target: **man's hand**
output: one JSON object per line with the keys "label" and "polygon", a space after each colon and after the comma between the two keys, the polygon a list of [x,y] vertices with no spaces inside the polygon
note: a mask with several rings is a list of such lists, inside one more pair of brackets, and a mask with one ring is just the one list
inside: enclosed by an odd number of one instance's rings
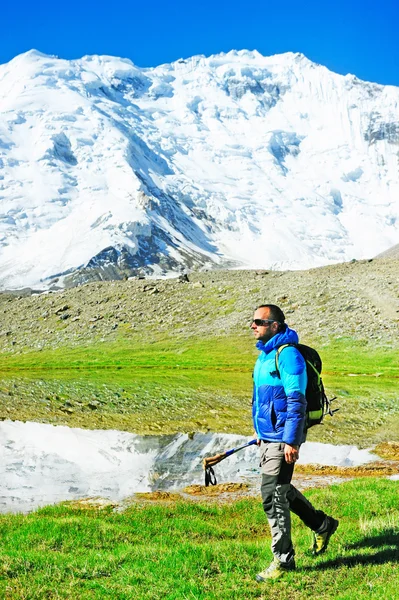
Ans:
{"label": "man's hand", "polygon": [[253,436],[257,441],[257,445],[260,446],[261,441],[258,437],[258,435],[256,431],[254,431],[254,435]]}
{"label": "man's hand", "polygon": [[284,453],[285,457],[285,461],[289,464],[295,463],[298,460],[299,456],[299,446],[294,445],[294,446],[288,445],[290,444],[285,444]]}

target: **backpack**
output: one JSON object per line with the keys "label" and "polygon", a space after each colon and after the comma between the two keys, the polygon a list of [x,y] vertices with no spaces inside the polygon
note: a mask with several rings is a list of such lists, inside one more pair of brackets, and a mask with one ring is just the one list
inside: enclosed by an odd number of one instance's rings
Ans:
{"label": "backpack", "polygon": [[307,374],[307,384],[305,394],[307,403],[306,414],[306,421],[305,428],[306,430],[313,426],[321,423],[326,413],[331,415],[339,409],[331,410],[331,402],[336,398],[328,399],[325,393],[324,387],[321,376],[322,366],[322,361],[320,356],[316,350],[303,344],[297,344],[285,344],[278,347],[276,352],[275,359],[276,372],[279,378],[280,374],[278,367],[278,358],[283,349],[289,346],[293,346],[298,349],[305,361]]}

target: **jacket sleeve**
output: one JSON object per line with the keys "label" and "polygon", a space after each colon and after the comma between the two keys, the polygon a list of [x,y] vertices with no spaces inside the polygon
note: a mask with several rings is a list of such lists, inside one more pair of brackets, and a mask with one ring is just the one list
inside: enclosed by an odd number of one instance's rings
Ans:
{"label": "jacket sleeve", "polygon": [[304,359],[298,350],[294,347],[289,346],[281,351],[279,358],[279,366],[280,376],[287,400],[287,413],[283,436],[283,441],[288,444],[293,445],[300,445],[303,441],[306,418],[306,399],[305,394],[307,382],[306,364]]}

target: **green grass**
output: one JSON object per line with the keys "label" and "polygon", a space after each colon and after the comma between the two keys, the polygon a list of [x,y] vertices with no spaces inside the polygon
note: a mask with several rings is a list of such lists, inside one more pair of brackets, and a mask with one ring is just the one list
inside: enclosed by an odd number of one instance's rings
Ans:
{"label": "green grass", "polygon": [[[30,370],[69,370],[153,368],[180,370],[195,370],[204,369],[212,372],[221,370],[246,371],[251,370],[255,359],[258,353],[254,345],[254,340],[248,336],[203,338],[199,337],[189,337],[185,339],[179,339],[173,336],[159,336],[144,342],[142,337],[130,335],[126,337],[121,336],[114,342],[96,342],[86,346],[66,347],[2,355],[1,371]],[[399,364],[397,360],[397,348],[357,341],[347,337],[325,343],[310,342],[321,352],[325,373],[335,375],[351,373],[366,376],[376,376],[399,377]]]}
{"label": "green grass", "polygon": [[226,338],[203,339],[199,338],[177,339],[172,336],[165,336],[143,342],[142,337],[125,337],[121,336],[116,342],[94,343],[85,347],[81,346],[70,348],[46,349],[39,351],[30,351],[19,354],[3,355],[1,370],[31,370],[44,369],[48,370],[83,369],[108,369],[153,368],[184,370],[184,369],[237,370],[248,370],[257,354],[253,342],[246,337],[234,339]]}
{"label": "green grass", "polygon": [[136,504],[122,512],[114,512],[110,509],[78,508],[68,505],[45,508],[29,515],[1,515],[0,596],[6,600],[66,599],[71,600],[101,599],[112,600],[180,600],[271,599],[302,600],[306,598],[345,600],[398,599],[397,583],[399,575],[399,482],[364,479],[305,493],[314,504],[339,518],[340,525],[325,554],[316,558],[309,555],[310,531],[293,515],[293,537],[296,550],[297,571],[272,584],[258,584],[253,577],[271,561],[270,540],[267,523],[258,500],[248,499],[224,504],[180,501],[174,504]]}
{"label": "green grass", "polygon": [[[250,409],[252,381],[251,373],[257,354],[252,338],[239,337],[233,338],[190,338],[178,341],[171,337],[145,342],[139,339],[121,337],[117,343],[97,343],[89,346],[9,355],[3,355],[0,385],[0,417],[92,428],[115,428],[141,433],[173,433],[179,431],[214,431],[247,434],[252,432]],[[333,419],[326,419],[324,426],[312,429],[309,439],[337,443],[353,443],[364,446],[397,438],[399,427],[399,407],[397,387],[399,372],[396,349],[342,339],[325,344],[315,344],[322,356],[324,365],[324,380],[328,394],[338,396],[336,406],[341,408]]]}

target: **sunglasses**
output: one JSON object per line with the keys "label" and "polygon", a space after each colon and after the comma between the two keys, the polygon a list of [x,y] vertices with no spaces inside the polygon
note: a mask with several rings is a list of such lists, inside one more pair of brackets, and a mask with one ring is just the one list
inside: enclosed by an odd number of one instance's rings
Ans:
{"label": "sunglasses", "polygon": [[275,320],[267,319],[253,319],[250,325],[250,327],[254,324],[257,326],[266,326],[270,323],[276,322]]}

